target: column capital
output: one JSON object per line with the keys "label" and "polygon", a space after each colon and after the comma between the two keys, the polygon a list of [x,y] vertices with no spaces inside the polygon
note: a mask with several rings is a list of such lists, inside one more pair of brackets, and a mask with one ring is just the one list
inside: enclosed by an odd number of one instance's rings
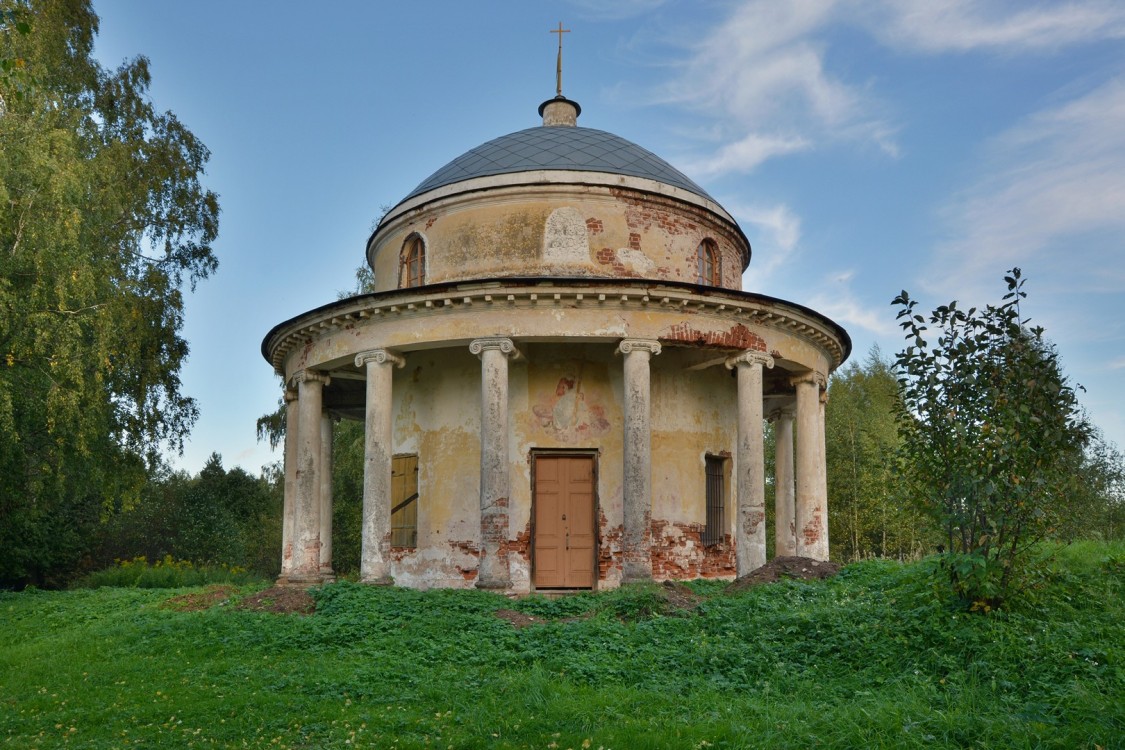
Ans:
{"label": "column capital", "polygon": [[297,372],[292,376],[291,381],[294,384],[309,383],[319,383],[326,386],[331,382],[331,378],[327,374],[311,369],[304,369]]}
{"label": "column capital", "polygon": [[296,389],[288,386],[283,389],[283,398],[286,404],[288,404],[297,401],[298,397],[298,393]]}
{"label": "column capital", "polygon": [[475,339],[469,345],[470,352],[479,357],[484,351],[492,350],[496,350],[513,359],[519,359],[522,355],[510,338],[504,337],[487,337]]}
{"label": "column capital", "polygon": [[794,420],[796,416],[796,411],[795,407],[789,406],[776,408],[770,411],[767,416],[767,420],[771,422],[782,420]]}
{"label": "column capital", "polygon": [[728,359],[725,364],[728,369],[733,369],[740,365],[759,365],[771,370],[774,366],[774,358],[766,352],[751,350],[746,350]]}
{"label": "column capital", "polygon": [[370,363],[381,364],[390,364],[398,368],[404,367],[405,363],[405,359],[398,353],[389,349],[374,349],[358,353],[355,357],[355,366],[358,368]]}
{"label": "column capital", "polygon": [[615,354],[628,354],[637,351],[644,351],[653,356],[661,354],[662,346],[658,341],[650,339],[622,339],[616,349]]}
{"label": "column capital", "polygon": [[789,379],[789,383],[794,386],[799,384],[810,383],[816,384],[820,389],[824,389],[827,384],[827,379],[825,375],[817,371],[811,371],[793,376]]}

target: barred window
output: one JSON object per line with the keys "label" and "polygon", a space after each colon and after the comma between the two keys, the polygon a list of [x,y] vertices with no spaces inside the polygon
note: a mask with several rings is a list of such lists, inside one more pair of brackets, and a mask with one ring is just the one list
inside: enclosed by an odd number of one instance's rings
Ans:
{"label": "barred window", "polygon": [[725,528],[724,458],[708,455],[705,460],[706,464],[705,476],[706,480],[705,494],[706,502],[706,521],[702,540],[705,545],[717,544],[723,541]]}

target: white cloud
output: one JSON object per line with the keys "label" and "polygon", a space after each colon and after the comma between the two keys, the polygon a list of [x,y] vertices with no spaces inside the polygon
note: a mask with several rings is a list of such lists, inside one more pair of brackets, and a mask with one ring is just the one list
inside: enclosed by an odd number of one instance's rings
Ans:
{"label": "white cloud", "polygon": [[[1125,80],[1114,80],[1064,105],[1038,113],[993,140],[984,159],[984,173],[947,208],[947,222],[954,237],[938,249],[935,265],[928,274],[933,288],[945,291],[971,288],[983,280],[994,281],[1000,269],[1036,261],[1053,269],[1062,277],[1077,278],[1091,290],[1121,291],[1122,273],[1119,258],[1121,233],[1125,230]],[[1096,235],[1106,232],[1116,237],[1108,243]]]}
{"label": "white cloud", "polygon": [[1096,0],[1084,2],[1012,3],[960,0],[885,0],[867,6],[862,13],[863,22],[876,36],[889,45],[915,52],[935,53],[992,50],[1008,53],[1050,51],[1077,43],[1125,37],[1125,6],[1115,0]]}
{"label": "white cloud", "polygon": [[801,219],[787,205],[779,204],[773,206],[751,205],[739,205],[735,203],[725,203],[728,209],[740,224],[754,227],[749,233],[756,238],[752,245],[753,258],[747,274],[752,276],[752,287],[761,288],[767,278],[791,259],[801,238]]}
{"label": "white cloud", "polygon": [[688,172],[704,177],[733,172],[748,172],[770,158],[809,149],[813,145],[806,139],[799,136],[767,136],[751,133],[739,140],[724,146],[716,152],[699,160],[684,160],[683,165]]}
{"label": "white cloud", "polygon": [[1112,360],[1108,363],[1107,368],[1111,370],[1118,370],[1125,369],[1125,356],[1121,356],[1123,357],[1118,357]]}
{"label": "white cloud", "polygon": [[857,274],[851,269],[832,273],[806,304],[844,326],[851,329],[860,328],[878,336],[891,336],[898,330],[894,322],[887,313],[886,304],[872,307],[859,300],[852,289],[852,282]]}
{"label": "white cloud", "polygon": [[1117,0],[1077,0],[1065,3],[1006,3],[993,0],[811,0],[804,2],[742,1],[689,51],[677,75],[653,96],[656,101],[699,113],[712,113],[718,125],[714,140],[725,145],[700,144],[711,151],[688,162],[701,177],[750,171],[766,160],[841,142],[871,144],[892,158],[898,157],[897,126],[887,114],[887,107],[866,81],[852,81],[834,73],[826,62],[833,30],[844,25],[857,28],[900,54],[927,55],[981,50],[1001,54],[1050,53],[1067,46],[1125,37],[1125,4]]}
{"label": "white cloud", "polygon": [[881,108],[861,87],[851,85],[827,73],[824,46],[816,36],[832,19],[839,0],[786,3],[758,0],[740,5],[692,49],[679,75],[655,95],[658,101],[699,112],[716,113],[720,126],[717,140],[726,143],[717,150],[694,160],[695,171],[705,177],[728,172],[748,172],[768,159],[811,149],[827,139],[867,140],[894,154],[893,127],[874,114]]}

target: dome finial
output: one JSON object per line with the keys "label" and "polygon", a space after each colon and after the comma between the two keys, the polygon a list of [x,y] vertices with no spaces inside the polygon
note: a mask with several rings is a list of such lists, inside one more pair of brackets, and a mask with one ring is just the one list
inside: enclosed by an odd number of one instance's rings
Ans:
{"label": "dome finial", "polygon": [[570,30],[564,29],[561,20],[557,29],[550,30],[549,33],[558,34],[558,48],[556,72],[556,97],[562,97],[562,33],[570,33]]}
{"label": "dome finial", "polygon": [[577,127],[577,118],[581,111],[579,104],[567,99],[562,93],[562,34],[570,33],[570,29],[564,29],[561,20],[557,29],[551,29],[549,33],[558,34],[558,51],[556,69],[556,96],[540,105],[539,113],[543,118],[543,126],[550,126]]}

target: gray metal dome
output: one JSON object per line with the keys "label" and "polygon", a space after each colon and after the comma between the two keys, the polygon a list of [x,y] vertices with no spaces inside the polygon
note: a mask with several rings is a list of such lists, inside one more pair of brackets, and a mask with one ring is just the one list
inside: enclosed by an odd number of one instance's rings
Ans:
{"label": "gray metal dome", "polygon": [[537,126],[506,135],[474,148],[445,165],[416,187],[403,201],[444,186],[484,176],[542,170],[565,170],[610,173],[649,179],[685,190],[709,200],[714,201],[701,187],[655,154],[619,136],[596,129],[568,126]]}

